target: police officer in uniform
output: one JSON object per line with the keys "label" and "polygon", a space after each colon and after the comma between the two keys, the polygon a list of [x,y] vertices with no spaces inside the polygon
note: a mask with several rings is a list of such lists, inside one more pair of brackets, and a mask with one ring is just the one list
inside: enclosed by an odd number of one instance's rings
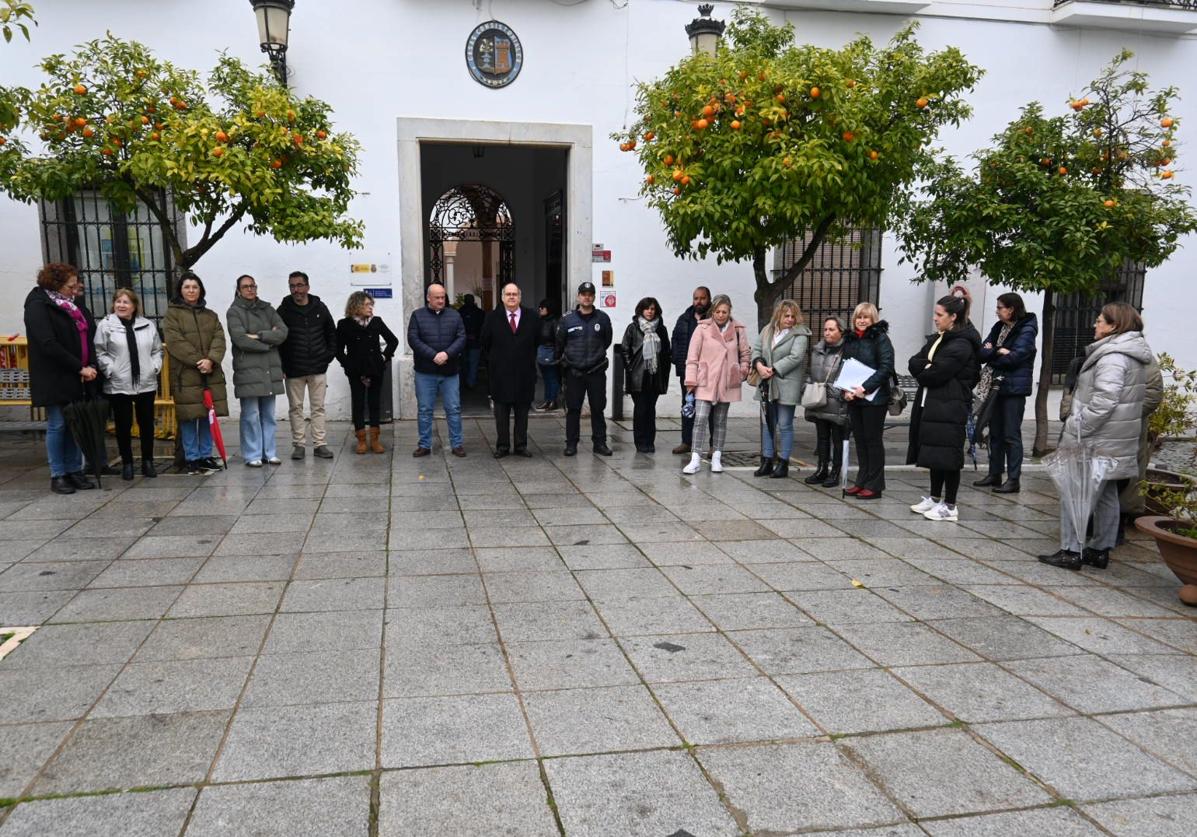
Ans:
{"label": "police officer in uniform", "polygon": [[561,360],[565,380],[566,420],[566,456],[575,456],[580,435],[580,418],[584,398],[589,398],[593,452],[608,457],[613,454],[606,442],[606,424],[605,420],[607,352],[613,340],[613,331],[610,319],[604,312],[595,308],[596,289],[593,283],[587,281],[579,285],[577,295],[578,307],[563,317],[558,327],[556,342],[557,355]]}

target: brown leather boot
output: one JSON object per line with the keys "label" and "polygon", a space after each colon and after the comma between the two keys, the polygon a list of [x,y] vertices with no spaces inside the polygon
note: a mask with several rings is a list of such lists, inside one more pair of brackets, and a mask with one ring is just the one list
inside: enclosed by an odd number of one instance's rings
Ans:
{"label": "brown leather boot", "polygon": [[357,442],[355,453],[360,454],[364,454],[368,452],[368,449],[365,429],[355,430]]}
{"label": "brown leather boot", "polygon": [[385,449],[380,440],[380,427],[370,427],[369,430],[370,450],[375,454],[385,453]]}

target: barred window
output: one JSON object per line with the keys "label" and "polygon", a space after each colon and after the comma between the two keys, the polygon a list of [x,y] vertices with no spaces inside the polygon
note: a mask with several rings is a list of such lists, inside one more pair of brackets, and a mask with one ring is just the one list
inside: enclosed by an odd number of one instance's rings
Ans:
{"label": "barred window", "polygon": [[1127,302],[1141,311],[1146,272],[1146,268],[1143,264],[1128,263],[1119,270],[1114,279],[1102,286],[1096,295],[1090,296],[1079,292],[1057,296],[1054,303],[1053,320],[1055,329],[1052,343],[1053,351],[1051,367],[1052,384],[1062,384],[1071,362],[1084,353],[1085,347],[1094,341],[1094,322],[1105,304],[1117,301]]}
{"label": "barred window", "polygon": [[[842,237],[825,239],[811,260],[794,280],[778,294],[777,299],[791,298],[797,301],[816,340],[821,339],[821,326],[824,319],[836,315],[850,328],[851,313],[859,302],[879,303],[882,234],[880,228],[865,228],[851,228]],[[773,281],[778,283],[809,245],[811,232],[804,232],[774,251]]]}
{"label": "barred window", "polygon": [[[157,220],[146,205],[140,203],[133,213],[124,213],[95,190],[85,190],[68,199],[59,201],[41,201],[39,206],[44,259],[48,262],[63,262],[74,265],[84,283],[86,305],[98,319],[108,311],[115,290],[122,287],[132,288],[141,298],[143,315],[158,323],[166,314],[174,268],[173,257],[166,237]],[[159,194],[160,205],[165,207],[182,239],[186,221],[171,201]]]}

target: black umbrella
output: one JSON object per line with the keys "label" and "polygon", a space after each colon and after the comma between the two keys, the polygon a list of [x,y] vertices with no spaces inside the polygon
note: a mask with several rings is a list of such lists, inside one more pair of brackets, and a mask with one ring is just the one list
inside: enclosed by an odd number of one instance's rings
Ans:
{"label": "black umbrella", "polygon": [[100,485],[106,444],[105,440],[109,409],[108,401],[100,398],[86,398],[66,405],[63,409],[64,418],[67,426],[86,459],[90,464],[98,485]]}

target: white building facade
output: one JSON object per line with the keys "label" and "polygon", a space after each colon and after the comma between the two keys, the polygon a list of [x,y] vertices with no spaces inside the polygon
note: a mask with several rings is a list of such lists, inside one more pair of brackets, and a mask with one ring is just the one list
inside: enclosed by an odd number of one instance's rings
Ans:
{"label": "white building facade", "polygon": [[[210,306],[223,316],[241,272],[256,276],[262,298],[277,304],[286,293],[288,272],[306,270],[317,293],[338,316],[349,292],[365,287],[378,295],[376,310],[398,334],[433,276],[447,282],[454,294],[472,292],[497,301],[497,283],[511,275],[532,307],[544,296],[569,305],[578,282],[591,279],[620,331],[643,295],[660,299],[670,326],[698,283],[729,294],[742,321],[754,323],[752,266],[679,259],[669,251],[658,215],[637,196],[643,172],[607,135],[631,122],[635,82],[656,78],[691,49],[683,27],[697,16],[696,3],[662,0],[298,0],[293,11],[287,59],[292,90],[330,102],[337,128],[350,131],[363,143],[353,216],[365,221],[365,247],[354,252],[323,242],[292,246],[233,231],[194,267],[207,284]],[[1053,0],[782,0],[752,3],[774,19],[793,22],[799,40],[835,47],[862,33],[882,43],[912,19],[920,21],[919,40],[930,50],[954,45],[987,71],[972,97],[976,112],[970,121],[940,137],[948,152],[961,159],[983,145],[1032,99],[1056,113],[1124,46],[1157,87],[1180,85],[1179,122],[1196,124],[1197,6],[1184,0],[1136,3]],[[39,59],[105,34],[141,41],[180,66],[207,72],[222,49],[255,65],[262,61],[252,9],[246,1],[55,0],[36,4],[39,23],[31,41],[0,45],[0,76],[5,84],[37,85]],[[900,265],[895,240],[883,233],[861,265],[861,247],[828,252],[830,281],[862,281],[888,320],[900,359],[914,352],[929,329],[931,305],[942,289],[914,283],[911,265]],[[1142,308],[1153,348],[1172,353],[1185,368],[1197,367],[1197,346],[1186,337],[1191,278],[1197,273],[1197,243],[1191,237],[1171,259],[1125,290]],[[0,198],[0,335],[22,332],[22,301],[47,253],[48,211]],[[519,74],[503,88],[480,84],[467,66],[467,44],[476,27],[497,20],[515,35],[489,40],[486,59],[501,68],[519,64]],[[414,417],[409,357],[396,363],[393,392],[397,417]],[[972,284],[979,328],[989,327],[996,294],[979,276]],[[348,386],[335,368],[330,370],[330,416],[344,419],[349,413]],[[716,2],[713,17],[727,19],[734,4]]]}

